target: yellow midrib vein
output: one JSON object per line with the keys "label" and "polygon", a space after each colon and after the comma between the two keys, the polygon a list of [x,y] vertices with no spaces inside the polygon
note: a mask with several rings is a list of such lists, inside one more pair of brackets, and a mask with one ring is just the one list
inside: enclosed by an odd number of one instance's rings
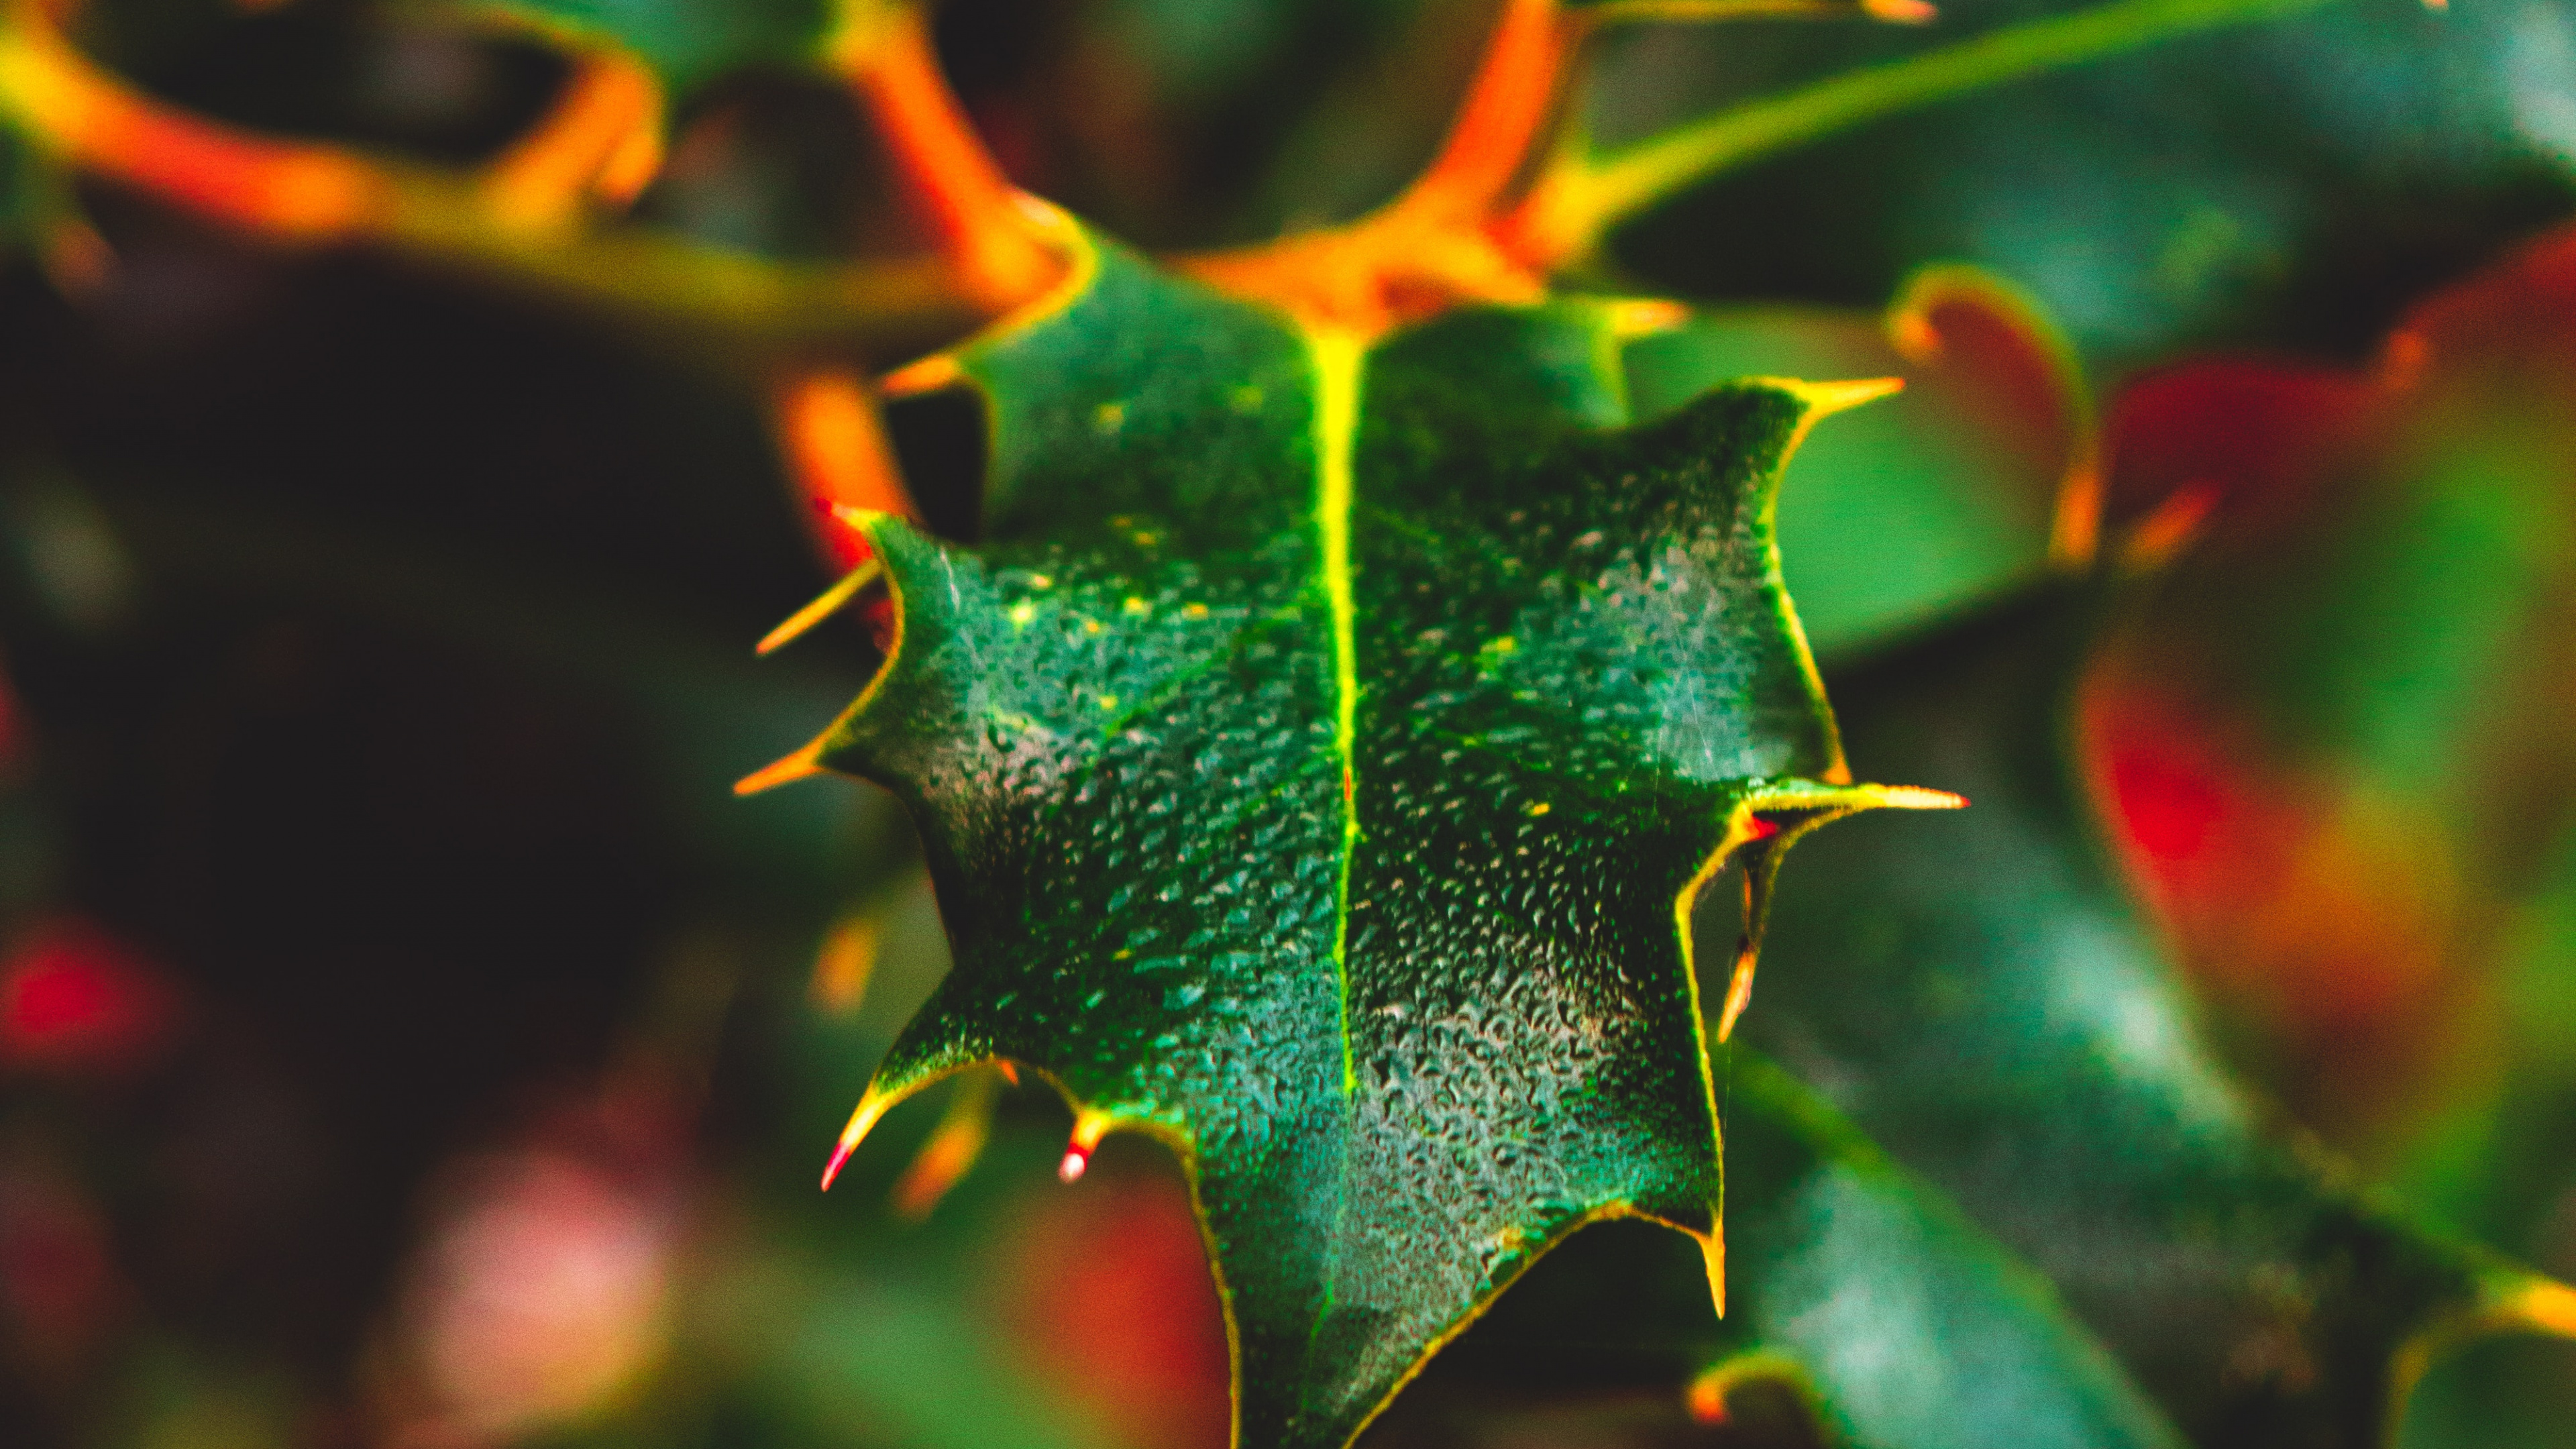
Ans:
{"label": "yellow midrib vein", "polygon": [[1357,1081],[1351,1034],[1351,984],[1347,957],[1350,877],[1360,835],[1356,806],[1355,743],[1358,696],[1350,529],[1354,489],[1353,464],[1364,350],[1362,338],[1345,332],[1310,328],[1307,339],[1317,382],[1312,434],[1318,480],[1316,522],[1320,544],[1320,571],[1333,628],[1336,710],[1335,743],[1341,767],[1343,830],[1336,893],[1333,957],[1338,989],[1344,1094],[1356,1094]]}

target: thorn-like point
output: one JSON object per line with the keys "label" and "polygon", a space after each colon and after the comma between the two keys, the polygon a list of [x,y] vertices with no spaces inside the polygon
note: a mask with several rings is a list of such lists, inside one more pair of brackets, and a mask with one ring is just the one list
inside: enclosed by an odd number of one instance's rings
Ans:
{"label": "thorn-like point", "polygon": [[1757,949],[1750,939],[1740,941],[1726,998],[1722,1007],[1717,1036],[1721,1043],[1727,1041],[1741,1016],[1749,1005],[1757,959]]}
{"label": "thorn-like point", "polygon": [[1878,786],[1873,788],[1878,796],[1878,803],[1889,808],[1924,810],[1941,810],[1965,808],[1971,803],[1967,797],[1952,792],[1913,786]]}
{"label": "thorn-like point", "polygon": [[910,397],[941,390],[954,385],[964,376],[963,367],[952,354],[942,352],[929,355],[884,375],[877,384],[881,396],[891,399]]}
{"label": "thorn-like point", "polygon": [[1052,213],[1027,206],[975,129],[945,79],[922,6],[911,4],[846,7],[867,12],[872,23],[846,27],[826,45],[827,53],[876,127],[894,176],[965,291],[991,315],[1003,315],[1045,292],[1064,272],[1064,261],[1040,219]]}
{"label": "thorn-like point", "polygon": [[877,916],[863,911],[848,916],[834,925],[817,953],[808,997],[819,1010],[838,1018],[854,1013],[862,1003],[876,963],[879,929]]}
{"label": "thorn-like point", "polygon": [[[801,636],[842,607],[863,587],[881,572],[881,562],[872,556],[844,576],[842,580],[774,629],[755,646],[755,653],[763,657]],[[845,505],[834,504],[831,515],[836,522],[848,523],[851,514],[872,517]]]}
{"label": "thorn-like point", "polygon": [[1718,1316],[1723,1319],[1727,1308],[1726,1277],[1726,1252],[1722,1221],[1715,1224],[1705,1236],[1694,1234],[1703,1252],[1704,1264],[1711,1290],[1713,1305]]}
{"label": "thorn-like point", "polygon": [[890,1104],[872,1087],[862,1098],[851,1118],[838,1139],[821,1178],[821,1187],[827,1191],[857,1146],[862,1142]]}
{"label": "thorn-like point", "polygon": [[732,789],[736,796],[747,796],[824,773],[819,761],[820,741],[803,748],[737,781]]}
{"label": "thorn-like point", "polygon": [[[837,517],[841,507],[902,516],[918,516],[870,395],[854,373],[829,369],[788,376],[773,387],[771,416],[797,489]],[[863,540],[823,539],[845,568],[858,566],[868,555]]]}
{"label": "thorn-like point", "polygon": [[1058,1174],[1061,1181],[1069,1184],[1078,1180],[1083,1175],[1096,1148],[1113,1124],[1113,1119],[1103,1112],[1086,1109],[1076,1115],[1065,1155],[1059,1165]]}
{"label": "thorn-like point", "polygon": [[2191,483],[2173,493],[2131,530],[2121,550],[2121,563],[2134,572],[2149,572],[2164,566],[2196,540],[2219,501],[2219,489],[2205,480]]}
{"label": "thorn-like point", "polygon": [[820,1179],[820,1190],[829,1190],[854,1149],[855,1143],[843,1142],[836,1145],[827,1162]]}
{"label": "thorn-like point", "polygon": [[2576,1289],[2554,1280],[2535,1279],[2522,1286],[2512,1297],[2509,1311],[2522,1323],[2534,1330],[2564,1338],[2576,1339]]}
{"label": "thorn-like point", "polygon": [[998,1098],[998,1074],[970,1069],[956,1082],[947,1110],[893,1189],[892,1206],[899,1217],[915,1223],[927,1218],[945,1196],[973,1168],[988,1140]]}
{"label": "thorn-like point", "polygon": [[1610,328],[1615,339],[1627,341],[1659,335],[1687,325],[1692,313],[1685,304],[1664,299],[1621,299],[1610,304]]}
{"label": "thorn-like point", "polygon": [[1712,1371],[1695,1378],[1686,1390],[1686,1409],[1693,1422],[1705,1426],[1718,1426],[1727,1423],[1729,1418],[1726,1400],[1727,1379],[1722,1372]]}
{"label": "thorn-like point", "polygon": [[1900,376],[1873,379],[1823,382],[1792,382],[1785,385],[1806,403],[1811,419],[1829,416],[1902,392],[1906,383]]}

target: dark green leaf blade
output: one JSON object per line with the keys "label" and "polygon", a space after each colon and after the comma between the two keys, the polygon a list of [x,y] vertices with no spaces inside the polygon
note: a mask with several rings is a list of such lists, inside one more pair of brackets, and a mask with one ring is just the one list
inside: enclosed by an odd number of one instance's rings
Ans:
{"label": "dark green leaf blade", "polygon": [[1534,1270],[1434,1365],[1419,1400],[1402,1401],[1389,1417],[1386,1446],[1441,1442],[1442,1421],[1502,1399],[1576,1404],[1624,1386],[1664,1396],[1674,1420],[1695,1374],[1693,1398],[1734,1403],[1730,1386],[1749,1378],[1788,1379],[1814,1415],[1814,1442],[1906,1449],[2175,1447],[2183,1442],[2089,1332],[2068,1315],[2049,1285],[1925,1184],[1881,1153],[1813,1092],[1748,1048],[1733,1046],[1722,1074],[1729,1158],[1730,1311],[1722,1320],[1689,1288],[1687,1266],[1668,1238],[1611,1228],[1587,1230]]}
{"label": "dark green leaf blade", "polygon": [[2063,710],[2096,602],[2075,589],[2042,589],[1835,676],[1856,754],[1973,793],[1978,810],[1910,831],[1849,827],[1813,849],[1775,903],[1764,992],[1746,1033],[1833,1100],[1873,1142],[1933,1183],[2043,1272],[2195,1441],[2294,1446],[2382,1443],[2393,1407],[2433,1346],[2470,1328],[2526,1322],[2567,1290],[2409,1224],[2319,1151],[2276,1132],[2203,1046],[2177,977],[2110,874],[2063,761]]}
{"label": "dark green leaf blade", "polygon": [[818,56],[842,9],[828,0],[597,0],[468,0],[467,7],[520,17],[546,29],[567,29],[606,37],[634,52],[676,92],[685,93],[728,73],[751,65],[802,66]]}
{"label": "dark green leaf blade", "polygon": [[1769,500],[1784,458],[1810,420],[1869,391],[1754,382],[1725,388],[1653,427],[1623,431],[1609,309],[1582,303],[1452,317],[1373,350],[1181,283],[1103,247],[1057,305],[959,354],[994,411],[987,543],[968,551],[885,519],[869,525],[901,617],[897,647],[872,688],[818,745],[817,759],[892,787],[919,819],[955,948],[956,968],[880,1067],[846,1142],[907,1093],[971,1063],[1000,1057],[1046,1074],[1077,1107],[1076,1152],[1114,1126],[1164,1135],[1188,1164],[1236,1339],[1239,1432],[1252,1444],[1342,1445],[1435,1347],[1557,1239],[1601,1216],[1652,1216],[1716,1245],[1719,1175],[1714,1111],[1684,919],[1696,889],[1768,809],[1813,818],[1942,797],[1847,785],[1816,681],[1777,578]]}

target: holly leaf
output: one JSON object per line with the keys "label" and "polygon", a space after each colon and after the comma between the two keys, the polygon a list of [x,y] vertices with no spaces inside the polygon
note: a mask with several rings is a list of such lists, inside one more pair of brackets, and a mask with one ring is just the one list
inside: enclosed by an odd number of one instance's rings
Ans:
{"label": "holly leaf", "polygon": [[[2576,509],[2565,464],[2568,391],[2576,385],[2576,233],[2562,227],[2422,302],[2362,369],[2226,358],[2187,363],[2130,387],[2113,415],[2113,503],[2135,510],[2189,486],[2216,500],[2202,539],[2127,611],[2090,666],[2081,699],[2088,769],[2105,784],[2115,839],[2237,1057],[2304,1121],[2372,1163],[2418,1211],[2560,1274],[2576,1272],[2576,1239],[2559,1204],[2576,1179],[2576,1070],[2564,1046],[2576,958],[2566,926],[2576,840],[2576,757],[2566,734],[2565,683],[2576,663],[2576,561],[2564,546]],[[2556,1368],[2534,1375],[2536,1423],[2565,1421],[2565,1349]],[[2491,1383],[2453,1402],[2486,1415],[2505,1397]],[[2491,1428],[2462,1428],[2464,1441],[2498,1442]]]}
{"label": "holly leaf", "polygon": [[[2411,311],[2368,370],[2218,358],[2175,368],[2131,387],[2115,412],[2115,500],[2136,508],[2191,485],[2217,499],[2201,544],[2177,562],[2109,639],[2085,686],[2085,734],[2135,875],[2277,1089],[2328,1136],[2398,1161],[2425,1127],[2426,1106],[2491,1119],[2494,1065],[2511,1054],[2493,985],[2511,945],[2500,923],[2546,888],[2560,843],[2576,830],[2576,753],[2568,749],[2564,682],[2576,667],[2576,562],[2562,542],[2576,524],[2564,400],[2576,383],[2576,231],[2561,228]],[[2511,1240],[2521,1226],[2443,1204],[2465,1228]]]}
{"label": "holly leaf", "polygon": [[2272,1126],[2202,1041],[2181,979],[2123,891],[2070,776],[2061,740],[2099,601],[2062,585],[2038,590],[1835,674],[1856,756],[1974,793],[1976,811],[1907,831],[1854,826],[1828,835],[1775,901],[1763,995],[1746,1035],[1833,1102],[1869,1140],[1943,1192],[2044,1275],[2194,1442],[2324,1446],[2387,1443],[2392,1412],[2435,1351],[2474,1332],[2508,1326],[2576,1331],[2576,1292],[2412,1224],[2321,1149]]}
{"label": "holly leaf", "polygon": [[1596,1227],[1538,1267],[1440,1359],[1386,1421],[1387,1445],[1457,1442],[1456,1423],[1517,1400],[1559,1404],[1631,1400],[1643,1388],[1678,1422],[1683,1412],[1748,1428],[1760,1406],[1789,1421],[1753,1443],[1943,1449],[1998,1445],[2139,1449],[2185,1442],[2086,1328],[2070,1317],[2047,1281],[1969,1220],[1940,1193],[1879,1150],[1815,1092],[1739,1043],[1721,1068],[1729,1148],[1731,1305],[1722,1320],[1690,1286],[1669,1237]]}
{"label": "holly leaf", "polygon": [[1826,431],[1801,452],[1797,487],[1784,491],[1777,522],[1786,577],[1812,645],[1825,656],[1904,631],[2032,580],[2054,554],[2082,548],[2096,489],[2091,398],[2070,350],[2034,307],[1991,276],[1962,266],[1930,267],[1907,282],[1885,313],[1782,307],[1704,311],[1682,326],[1636,341],[1624,353],[1633,404],[1640,416],[1659,416],[1718,380],[1741,375],[1903,376],[1905,393]]}
{"label": "holly leaf", "polygon": [[995,1059],[1044,1075],[1078,1111],[1070,1170],[1108,1129],[1146,1130],[1172,1143],[1188,1170],[1230,1320],[1244,1442],[1323,1447],[1345,1444],[1431,1352],[1559,1238],[1601,1217],[1652,1218],[1700,1239],[1718,1281],[1720,1176],[1716,1119],[1686,922],[1697,889],[1746,841],[1780,845],[1827,819],[1871,806],[1954,804],[1934,793],[1851,785],[1780,578],[1769,525],[1779,468],[1813,419],[1884,389],[1757,380],[1723,387],[1651,427],[1621,428],[1617,306],[1581,301],[1457,312],[1367,345],[1204,290],[1095,244],[1061,297],[952,358],[992,411],[984,543],[943,544],[888,516],[863,520],[895,607],[890,658],[853,709],[772,779],[829,766],[887,785],[916,816],[953,942],[955,968],[883,1062],[842,1141],[844,1154],[893,1103],[948,1074]]}
{"label": "holly leaf", "polygon": [[[2567,161],[2576,139],[2563,112],[2532,100],[2576,85],[2576,50],[2532,37],[2564,34],[2571,15],[2562,0],[2515,6],[2344,5],[2135,51],[1883,120],[1740,170],[1643,220],[1620,239],[1620,258],[1654,289],[1689,296],[1871,301],[1928,260],[1974,262],[2027,286],[2091,358],[2125,368],[2214,344],[2362,353],[2419,292],[2569,211]],[[1781,27],[1775,33],[1685,32],[1605,58],[1598,87],[1604,141],[1654,132],[1726,95],[1767,95],[2085,6],[2077,0],[1947,5],[1925,32],[1882,27]]]}

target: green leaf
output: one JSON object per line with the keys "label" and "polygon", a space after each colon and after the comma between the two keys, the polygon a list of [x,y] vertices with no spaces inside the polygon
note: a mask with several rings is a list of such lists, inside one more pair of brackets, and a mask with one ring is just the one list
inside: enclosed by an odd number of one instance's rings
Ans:
{"label": "green leaf", "polygon": [[[2289,20],[2192,37],[1880,121],[1735,173],[1645,220],[1619,241],[1620,257],[1653,287],[1692,296],[1800,299],[1866,305],[1926,261],[1971,261],[2027,286],[2094,360],[2154,365],[2184,347],[2221,344],[2362,351],[2414,294],[2576,206],[2568,168],[2576,133],[2556,98],[2576,84],[2566,0],[2437,9],[2409,0],[2356,0]],[[1677,33],[1605,58],[1598,87],[1610,139],[1656,131],[1731,94],[1780,94],[2039,18],[2090,14],[2086,0],[1958,0],[1925,32],[1820,25],[1763,35]]]}
{"label": "green leaf", "polygon": [[[2509,921],[2547,888],[2559,842],[2576,830],[2576,757],[2567,744],[2565,681],[2576,666],[2576,495],[2565,467],[2568,389],[2576,384],[2576,234],[2561,229],[2414,309],[2369,371],[2221,361],[2174,369],[2130,388],[2117,411],[2115,493],[2143,504],[2180,486],[2201,486],[2220,500],[2201,544],[2175,564],[2108,641],[2085,686],[2087,747],[2109,784],[2135,867],[2197,976],[2221,986],[2215,1005],[2243,1056],[2304,1121],[2404,1176],[2427,1116],[2492,1117],[2498,1066],[2520,1054],[2498,1009]],[[2454,1220],[2483,1234],[2508,1227],[2471,1213]]]}
{"label": "green leaf", "polygon": [[[2215,361],[2172,369],[2127,390],[2116,413],[2114,495],[2136,507],[2189,485],[2220,500],[2198,545],[2144,591],[2088,667],[2083,716],[2089,770],[2104,780],[2126,856],[2239,1062],[2303,1121],[2360,1155],[2433,1220],[2563,1274],[2576,1272],[2561,1201],[2576,1176],[2576,1071],[2565,1042],[2576,969],[2568,886],[2576,881],[2576,755],[2569,752],[2564,683],[2576,662],[2566,392],[2576,381],[2576,235],[2561,229],[2430,298],[2406,316],[2370,370]],[[2504,1399],[2491,1383],[2451,1401],[2482,1415]],[[2461,1442],[2502,1442],[2501,1420],[2456,1434]],[[2565,1398],[2530,1420],[2564,1419]]]}
{"label": "green leaf", "polygon": [[1755,381],[1722,388],[1659,424],[1622,429],[1614,308],[1586,302],[1457,314],[1368,348],[1201,290],[1104,246],[1054,308],[963,349],[957,360],[993,409],[984,544],[947,546],[885,517],[866,525],[899,611],[891,658],[813,757],[888,785],[920,823],[957,965],[888,1056],[843,1141],[853,1143],[893,1101],[969,1064],[1003,1058],[1046,1075],[1077,1107],[1076,1152],[1114,1126],[1155,1132],[1187,1163],[1230,1315],[1245,1443],[1344,1444],[1432,1350],[1550,1245],[1589,1220],[1640,1215],[1717,1243],[1720,1163],[1686,921],[1696,891],[1739,842],[1879,804],[1948,804],[1924,793],[1846,786],[1832,726],[1778,577],[1769,508],[1780,465],[1814,416],[1876,390]]}
{"label": "green leaf", "polygon": [[1984,274],[1948,267],[1928,269],[1905,285],[1886,314],[1795,308],[1742,309],[1701,314],[1680,328],[1631,343],[1624,356],[1635,409],[1656,417],[1721,379],[1746,375],[1903,376],[1905,392],[1825,431],[1801,450],[1795,487],[1784,490],[1777,522],[1785,575],[1812,646],[1825,655],[1892,634],[2032,580],[2045,568],[2066,479],[2091,482],[2092,408],[2080,374],[2063,342],[2029,304]]}
{"label": "green leaf", "polygon": [[2383,1443],[2398,1399],[2435,1346],[2480,1327],[2536,1323],[2571,1303],[2567,1290],[2410,1224],[2319,1149],[2274,1130],[2203,1045],[2179,980],[2110,873],[2062,758],[2066,705],[2097,602],[2072,589],[2049,587],[1835,675],[1855,756],[1969,793],[1974,810],[1905,828],[1867,821],[1826,836],[1775,902],[1765,983],[1746,1034],[1832,1100],[1871,1140],[1936,1186],[2041,1271],[2195,1441],[2295,1446]]}
{"label": "green leaf", "polygon": [[1616,1383],[1669,1388],[1678,1407],[1678,1384],[1705,1368],[1700,1397],[1745,1377],[1788,1378],[1801,1387],[1827,1442],[1899,1449],[2179,1446],[2183,1441],[2086,1330],[2067,1315],[2048,1283],[1862,1136],[1810,1089],[1739,1044],[1723,1072],[1728,1137],[1730,1302],[1724,1319],[1687,1290],[1687,1269],[1666,1239],[1606,1227],[1588,1231],[1536,1269],[1432,1367],[1422,1409],[1406,1402],[1390,1418],[1391,1428],[1427,1417],[1445,1398],[1484,1403],[1500,1392],[1566,1394]]}
{"label": "green leaf", "polygon": [[469,7],[522,16],[549,28],[566,27],[611,38],[636,54],[676,92],[684,94],[731,71],[762,64],[801,67],[812,62],[834,27],[838,7],[830,0],[469,0]]}

